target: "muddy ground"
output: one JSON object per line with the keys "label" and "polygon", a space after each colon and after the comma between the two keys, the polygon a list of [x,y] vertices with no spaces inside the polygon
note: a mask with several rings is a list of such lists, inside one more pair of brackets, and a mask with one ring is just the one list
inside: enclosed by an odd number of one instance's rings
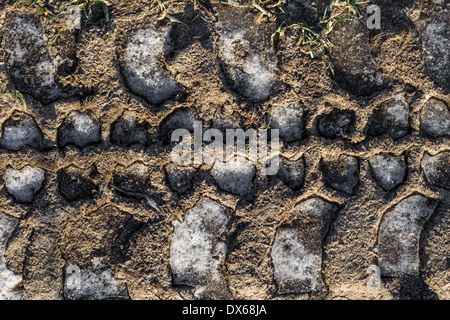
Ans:
{"label": "muddy ground", "polygon": [[[39,14],[39,8],[24,1],[3,1],[0,5],[1,52],[0,57],[0,120],[4,142],[0,149],[0,215],[12,223],[2,235],[3,279],[19,279],[0,294],[4,298],[51,299],[182,299],[207,298],[260,299],[450,299],[449,126],[445,120],[449,112],[448,60],[442,64],[443,73],[435,68],[423,46],[425,29],[436,15],[446,23],[446,44],[449,40],[448,8],[436,1],[371,1],[381,7],[381,30],[362,29],[363,41],[356,44],[344,29],[332,36],[339,45],[332,57],[336,73],[298,49],[299,32],[292,28],[272,45],[270,37],[281,24],[305,23],[317,26],[326,3],[320,2],[316,9],[308,1],[297,2],[267,19],[255,9],[205,2],[196,11],[191,3],[180,1],[170,6],[171,19],[161,19],[161,10],[145,1],[110,1],[108,22],[100,5],[95,6],[88,20],[83,16],[80,30],[67,29],[67,1],[46,1],[47,14]],[[203,128],[224,128],[220,116],[245,130],[266,128],[276,107],[292,103],[301,110],[298,122],[287,124],[302,127],[297,136],[281,136],[281,153],[285,162],[298,161],[304,172],[292,181],[282,175],[262,176],[260,163],[256,164],[248,192],[232,192],[217,181],[210,164],[195,165],[183,174],[170,174],[172,142],[167,138],[177,127],[189,128],[192,119],[203,120]],[[319,198],[339,208],[320,232],[300,223],[299,239],[314,233],[311,251],[320,259],[318,273],[324,285],[315,287],[310,284],[284,285],[278,279],[272,250],[277,232],[289,225],[299,226],[295,214],[297,205],[311,198]],[[226,245],[206,268],[221,281],[198,280],[197,268],[184,278],[176,275],[171,257],[176,221],[183,222],[190,209],[208,197],[231,212],[226,226],[211,243]],[[385,216],[411,195],[421,195],[437,205],[426,218],[422,206],[405,208],[414,234],[405,257],[419,258],[417,271],[390,274],[379,269],[381,259],[400,259],[397,252],[380,257],[380,230]],[[8,170],[21,170],[27,166],[43,169],[44,177],[28,201],[20,201],[6,185]],[[7,145],[5,134],[8,121],[25,113],[31,116],[42,136],[15,148]],[[382,187],[383,173],[377,178],[370,160],[381,153],[404,159],[404,173],[392,186]],[[243,32],[242,48],[233,47],[236,61],[228,59],[226,34],[236,29]],[[29,34],[22,40],[16,16],[41,27],[45,38]],[[425,123],[424,108],[432,98],[444,104],[441,115]],[[407,108],[406,125],[394,115],[392,120],[383,107],[395,101]],[[88,290],[72,290],[68,283],[73,269],[85,276]],[[141,29],[155,37],[152,49],[142,48],[140,41],[132,38]],[[71,117],[80,113],[86,115],[90,133],[72,133],[78,125]],[[369,76],[380,76],[383,82],[352,73],[352,68],[370,60]],[[173,91],[156,95],[148,87],[160,80]],[[126,54],[132,41],[142,52],[142,61]],[[424,157],[441,155],[428,176]],[[251,63],[263,70],[242,78]],[[49,65],[51,76],[44,75],[36,65]],[[14,52],[17,42],[27,48],[21,56]],[[158,72],[158,78],[150,83],[141,79]],[[162,54],[152,52],[163,42]],[[341,155],[350,156],[355,162],[345,162]],[[274,77],[269,83],[264,72]]]}

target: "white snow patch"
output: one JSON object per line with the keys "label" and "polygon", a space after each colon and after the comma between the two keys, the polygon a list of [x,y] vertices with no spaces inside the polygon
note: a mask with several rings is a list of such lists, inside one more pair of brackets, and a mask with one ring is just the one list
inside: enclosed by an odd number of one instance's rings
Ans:
{"label": "white snow patch", "polygon": [[22,277],[19,275],[14,273],[7,268],[5,258],[5,254],[7,242],[14,230],[17,224],[17,220],[10,219],[0,215],[0,300],[20,300],[26,298],[24,294],[19,291],[14,290],[18,284],[22,281]]}
{"label": "white snow patch", "polygon": [[12,124],[4,124],[3,132],[1,142],[2,147],[12,151],[17,151],[27,145],[38,149],[41,143],[42,135],[40,130],[31,116],[24,114],[23,113],[17,121]]}
{"label": "white snow patch", "polygon": [[64,146],[68,144],[72,143],[79,147],[85,147],[100,140],[100,130],[99,125],[95,118],[91,114],[87,113],[83,113],[76,111],[72,111],[66,119],[61,129],[60,136],[60,145]]}
{"label": "white snow patch", "polygon": [[[286,293],[291,291],[283,289],[282,283],[297,282],[303,282],[307,283],[308,291],[316,291],[322,285],[321,274],[321,263],[322,259],[321,255],[314,254],[305,249],[304,245],[302,244],[298,228],[292,227],[287,228],[281,228],[277,231],[272,249],[272,259],[275,270],[274,274],[279,284],[279,293]],[[299,292],[303,291],[299,286]]]}
{"label": "white snow patch", "polygon": [[293,103],[289,103],[279,106],[274,107],[272,114],[270,123],[272,128],[279,130],[280,137],[288,141],[294,141],[302,138],[303,134],[303,116],[304,112],[299,103],[294,101]]}
{"label": "white snow patch", "polygon": [[132,35],[126,49],[124,72],[131,90],[149,100],[151,103],[158,104],[169,98],[178,91],[177,84],[168,71],[164,68],[164,64],[161,62],[164,56],[166,42],[169,42],[168,27],[157,29],[151,25],[143,29],[138,29]]}
{"label": "white snow patch", "polygon": [[170,249],[170,262],[174,277],[175,283],[190,285],[196,288],[196,295],[199,295],[206,287],[223,282],[219,269],[220,265],[224,262],[226,251],[226,245],[220,239],[226,230],[227,224],[231,217],[226,208],[214,201],[208,198],[204,198],[193,208],[189,210],[184,219],[183,223],[176,221],[174,222],[175,230]]}
{"label": "white snow patch", "polygon": [[64,295],[67,299],[74,300],[80,299],[89,300],[127,299],[128,295],[124,281],[115,278],[110,268],[103,264],[102,259],[94,258],[92,262],[93,267],[82,269],[73,264],[68,264],[65,271]]}
{"label": "white snow patch", "polygon": [[27,165],[22,170],[16,170],[9,168],[6,169],[5,178],[5,185],[8,192],[14,197],[16,201],[27,203],[32,202],[35,194],[42,186],[45,177],[44,170]]}
{"label": "white snow patch", "polygon": [[[258,101],[266,98],[272,93],[274,84],[276,80],[276,63],[272,56],[271,47],[262,52],[256,52],[250,42],[246,39],[248,30],[237,29],[232,31],[224,31],[220,37],[220,55],[227,67],[229,73],[234,82],[235,87],[240,88],[245,96],[255,101]],[[245,57],[240,57],[236,52],[237,46],[241,46],[246,52]]]}
{"label": "white snow patch", "polygon": [[428,220],[435,210],[437,203],[421,195],[413,195],[403,200],[390,211],[386,213],[381,224],[380,223],[378,242],[378,251],[381,258],[379,264],[383,276],[419,275],[419,244],[420,236],[424,223]]}
{"label": "white snow patch", "polygon": [[255,174],[255,164],[245,158],[240,156],[236,156],[226,162],[221,161],[217,158],[211,172],[219,187],[225,190],[236,194],[243,195],[248,194],[251,190],[253,186],[252,180]]}

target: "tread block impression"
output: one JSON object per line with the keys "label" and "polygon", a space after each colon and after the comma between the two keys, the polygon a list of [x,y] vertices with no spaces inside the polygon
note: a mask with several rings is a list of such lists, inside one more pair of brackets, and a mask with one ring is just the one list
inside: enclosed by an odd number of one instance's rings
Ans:
{"label": "tread block impression", "polygon": [[277,62],[270,42],[271,36],[275,30],[274,24],[270,23],[262,23],[258,25],[254,23],[254,16],[249,10],[236,8],[232,9],[226,6],[218,6],[217,10],[219,18],[218,27],[220,33],[218,42],[219,52],[219,57],[224,64],[225,68],[225,72],[232,84],[234,90],[246,97],[254,101],[259,101],[265,99],[274,92],[277,79]]}
{"label": "tread block impression", "polygon": [[15,273],[8,269],[6,264],[5,257],[5,253],[8,241],[15,229],[18,223],[16,219],[9,218],[0,213],[0,284],[0,300],[21,300],[26,298],[25,294],[16,288],[22,280],[22,276]]}
{"label": "tread block impression", "polygon": [[445,88],[450,89],[450,73],[447,71],[450,70],[450,52],[448,49],[450,46],[450,14],[448,10],[443,10],[428,20],[424,29],[422,32],[422,44],[426,57],[426,64],[427,70],[430,76],[436,83]]}
{"label": "tread block impression", "polygon": [[420,235],[424,225],[434,212],[437,206],[437,202],[422,195],[413,195],[404,199],[386,213],[383,218],[379,228],[378,241],[377,247],[380,258],[378,263],[383,276],[399,277],[404,276],[419,276],[419,245]]}
{"label": "tread block impression", "polygon": [[351,110],[343,110],[335,109],[329,113],[318,116],[318,120],[317,123],[318,127],[318,131],[321,136],[331,139],[342,138],[346,138],[354,132],[355,126],[355,112]]}
{"label": "tread block impression", "polygon": [[58,130],[58,143],[60,147],[63,147],[72,144],[80,148],[83,148],[99,142],[101,138],[100,133],[100,125],[98,119],[89,111],[86,112],[72,111],[64,121]]}
{"label": "tread block impression", "polygon": [[324,178],[325,184],[337,190],[342,191],[348,194],[352,194],[359,181],[359,168],[358,159],[354,157],[342,154],[337,157],[339,158],[326,160],[322,158],[322,167]]}
{"label": "tread block impression", "polygon": [[295,206],[293,211],[294,219],[293,223],[282,225],[277,229],[271,253],[275,270],[274,273],[276,280],[279,294],[311,292],[320,291],[324,289],[325,285],[322,279],[322,262],[323,242],[333,221],[338,210],[337,206],[320,198],[311,198]]}
{"label": "tread block impression", "polygon": [[[70,93],[60,85],[57,80],[58,70],[62,65],[73,65],[73,58],[70,54],[65,57],[64,52],[56,57],[51,56],[48,43],[50,42],[45,33],[43,25],[36,16],[24,13],[15,13],[8,16],[4,28],[4,47],[7,54],[7,64],[8,72],[20,91],[31,95],[45,104],[56,100]],[[74,34],[70,35],[63,31],[59,36],[68,40],[65,43],[66,48],[65,52],[71,52],[72,48],[68,48],[74,45]]]}
{"label": "tread block impression", "polygon": [[281,164],[279,169],[278,174],[285,185],[289,188],[294,190],[299,188],[303,185],[305,173],[305,162],[303,156],[297,160],[293,161],[287,160],[286,158],[282,158]]}
{"label": "tread block impression", "polygon": [[5,179],[5,183],[6,189],[13,197],[17,202],[25,203],[29,203],[33,202],[36,193],[42,188],[45,177],[45,173],[43,169],[34,167],[28,165],[18,171],[10,167],[6,168]]}
{"label": "tread block impression", "polygon": [[147,143],[148,137],[149,124],[147,122],[141,121],[137,118],[137,114],[133,112],[126,112],[112,124],[111,133],[111,141],[116,144],[125,147],[130,147],[134,145],[144,146],[145,147]]}
{"label": "tread block impression", "polygon": [[42,134],[40,129],[36,123],[33,117],[27,114],[18,112],[14,112],[10,118],[3,123],[3,127],[2,136],[0,140],[0,143],[2,147],[11,151],[18,151],[26,146],[29,146],[35,149],[40,149],[42,142]]}
{"label": "tread block impression", "polygon": [[220,188],[226,191],[239,195],[244,195],[250,193],[253,187],[253,180],[256,170],[255,164],[245,158],[237,156],[226,162],[216,160],[212,169],[211,173]]}
{"label": "tread block impression", "polygon": [[450,114],[448,106],[442,101],[432,98],[426,102],[420,113],[421,118],[421,122],[420,126],[422,131],[427,134],[433,137],[450,136]]}
{"label": "tread block impression", "polygon": [[373,136],[379,136],[385,134],[390,135],[393,139],[397,139],[409,133],[409,106],[402,95],[398,95],[397,97],[389,100],[376,107],[369,121],[368,135]]}
{"label": "tread block impression", "polygon": [[129,299],[126,287],[125,281],[116,279],[113,274],[110,268],[102,263],[101,258],[97,257],[93,258],[92,267],[82,268],[69,263],[66,267],[65,270],[64,297],[69,300],[118,300]]}
{"label": "tread block impression", "polygon": [[191,286],[195,288],[195,297],[202,299],[219,299],[230,298],[230,294],[228,290],[228,286],[224,277],[221,272],[227,250],[224,240],[228,225],[232,217],[232,212],[227,208],[208,198],[204,198],[197,203],[195,207],[189,210],[185,216],[183,224],[178,221],[174,222],[175,230],[170,249],[170,264],[172,269],[175,284]]}
{"label": "tread block impression", "polygon": [[92,199],[98,190],[98,186],[92,181],[92,177],[97,173],[95,165],[87,169],[79,168],[73,165],[67,167],[58,171],[57,176],[59,188],[60,193],[69,201],[72,201],[84,199]]}
{"label": "tread block impression", "polygon": [[406,174],[406,165],[404,156],[395,156],[385,153],[375,155],[369,160],[372,170],[376,180],[381,186],[385,190],[390,190],[394,188],[403,182]]}
{"label": "tread block impression", "polygon": [[444,188],[450,190],[450,151],[444,151],[434,156],[427,154],[425,154],[422,160],[421,165],[425,174],[428,184],[438,187]]}
{"label": "tread block impression", "polygon": [[345,89],[359,96],[367,96],[379,90],[383,84],[383,78],[370,50],[369,39],[369,31],[367,28],[365,19],[341,20],[331,32],[329,36],[334,46],[332,54],[332,60],[335,67],[336,74],[336,78],[341,86]]}
{"label": "tread block impression", "polygon": [[162,27],[156,27],[152,24],[148,24],[143,28],[136,29],[129,33],[123,60],[122,72],[129,87],[132,92],[144,98],[152,104],[160,104],[178,92],[179,88],[172,76],[166,68],[163,61],[167,50],[167,46],[170,41],[169,34],[170,25]]}
{"label": "tread block impression", "polygon": [[195,173],[196,173],[196,169],[190,166],[178,166],[172,163],[171,163],[166,166],[166,170],[169,183],[172,189],[181,194],[187,192],[191,187],[191,182]]}
{"label": "tread block impression", "polygon": [[304,134],[304,110],[297,101],[292,103],[288,103],[283,105],[275,106],[272,113],[270,121],[270,127],[274,129],[278,129],[280,138],[288,142],[302,139]]}

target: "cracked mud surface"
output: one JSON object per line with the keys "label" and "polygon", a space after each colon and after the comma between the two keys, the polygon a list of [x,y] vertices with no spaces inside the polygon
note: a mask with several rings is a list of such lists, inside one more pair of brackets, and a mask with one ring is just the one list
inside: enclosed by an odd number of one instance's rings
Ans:
{"label": "cracked mud surface", "polygon": [[[337,48],[333,57],[336,75],[295,48],[300,35],[294,30],[287,31],[284,40],[271,47],[270,38],[280,22],[316,24],[325,0],[316,9],[309,0],[301,4],[292,3],[273,21],[260,20],[256,11],[215,4],[199,12],[183,1],[174,5],[174,18],[184,23],[158,19],[158,10],[132,0],[111,1],[109,22],[100,9],[78,30],[66,29],[66,16],[38,15],[28,6],[4,0],[0,5],[0,235],[0,299],[423,299],[450,299],[450,164],[449,9],[445,1],[372,1],[382,8],[382,30],[368,30],[361,21],[343,24],[332,36]],[[181,128],[194,133],[196,121],[202,121],[203,129],[265,129],[270,119],[270,128],[280,130],[281,149],[280,168],[276,176],[261,175],[261,163],[193,164],[185,167],[171,162],[171,132]],[[47,1],[54,12],[66,12],[61,1]],[[22,92],[24,101],[11,92]]]}

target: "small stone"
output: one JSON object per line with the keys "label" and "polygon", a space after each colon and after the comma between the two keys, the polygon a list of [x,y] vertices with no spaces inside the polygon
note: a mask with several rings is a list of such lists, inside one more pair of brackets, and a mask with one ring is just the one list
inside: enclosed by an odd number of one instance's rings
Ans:
{"label": "small stone", "polygon": [[211,172],[215,180],[221,189],[240,195],[248,194],[252,190],[253,184],[252,180],[255,174],[256,169],[254,164],[242,157],[235,157],[227,162],[216,160]]}
{"label": "small stone", "polygon": [[447,105],[442,101],[432,98],[430,98],[422,109],[421,114],[421,130],[427,134],[434,137],[448,136],[450,133],[450,113]]}
{"label": "small stone", "polygon": [[284,184],[289,188],[294,190],[300,188],[303,184],[305,172],[305,163],[303,157],[295,161],[290,161],[283,158],[282,163],[279,169],[279,175]]}
{"label": "small stone", "polygon": [[345,192],[348,194],[352,194],[354,189],[357,185],[359,181],[359,167],[357,159],[355,157],[344,155],[340,155],[337,160],[322,161],[324,178],[325,184],[337,190]]}
{"label": "small stone", "polygon": [[292,103],[288,103],[281,106],[277,106],[273,108],[273,110],[270,121],[270,127],[274,129],[278,129],[280,138],[288,142],[302,139],[304,130],[304,110],[297,101]]}
{"label": "small stone", "polygon": [[41,146],[42,140],[42,135],[41,131],[34,120],[31,116],[23,113],[19,113],[15,112],[9,119],[4,122],[3,127],[3,132],[1,140],[1,146],[9,150],[14,151],[18,151],[26,146],[29,146],[38,150]]}
{"label": "small stone", "polygon": [[375,109],[369,121],[369,127],[368,134],[371,136],[378,136],[384,134],[389,134],[392,138],[397,139],[405,135],[409,132],[409,109],[408,105],[404,99],[400,94],[398,98],[392,99],[384,103]]}
{"label": "small stone", "polygon": [[448,70],[450,70],[450,53],[448,49],[450,46],[450,19],[447,9],[447,19],[445,19],[445,12],[443,11],[426,22],[426,25],[422,33],[422,44],[425,54],[427,71],[431,77],[435,80],[437,84],[445,88],[450,88],[450,74]]}
{"label": "small stone", "polygon": [[166,170],[168,178],[169,183],[172,189],[181,194],[187,192],[191,187],[191,182],[194,175],[196,171],[195,169],[189,166],[185,167],[179,166],[172,164],[166,165]]}
{"label": "small stone", "polygon": [[370,159],[370,164],[376,180],[382,187],[384,189],[388,191],[394,188],[404,181],[405,176],[406,172],[406,165],[404,156],[398,156],[398,157],[387,154],[379,154]]}
{"label": "small stone", "polygon": [[160,104],[178,92],[178,86],[172,76],[167,70],[164,64],[164,59],[167,45],[170,40],[168,35],[169,31],[169,25],[163,27],[157,28],[150,24],[143,28],[134,30],[129,36],[125,51],[124,63],[122,70],[126,81],[131,91],[147,100],[153,104]]}
{"label": "small stone", "polygon": [[318,117],[318,130],[320,135],[327,138],[332,139],[341,138],[345,137],[349,135],[354,131],[355,121],[355,115],[354,111],[348,110],[341,110],[335,109],[329,113]]}
{"label": "small stone", "polygon": [[145,146],[147,143],[147,136],[149,127],[148,123],[139,121],[136,114],[132,112],[125,112],[123,116],[118,119],[112,124],[111,135],[111,140],[112,142],[121,146],[128,147],[135,145]]}
{"label": "small stone", "polygon": [[[69,300],[116,300],[129,299],[125,281],[116,279],[109,267],[100,263],[96,262],[92,268],[81,268],[73,264],[68,264],[65,270],[64,297]],[[95,262],[101,258],[94,258]]]}
{"label": "small stone", "polygon": [[90,112],[86,112],[82,113],[77,111],[72,111],[69,115],[64,121],[62,125],[58,130],[58,144],[62,147],[67,145],[72,144],[80,148],[83,148],[96,143],[100,142],[100,126],[98,120]]}
{"label": "small stone", "polygon": [[32,202],[37,191],[41,189],[45,178],[44,170],[27,165],[23,168],[19,170],[15,170],[9,167],[6,169],[5,178],[5,184],[7,192],[12,195],[16,201],[24,203],[30,203]]}
{"label": "small stone", "polygon": [[444,188],[450,190],[450,151],[444,151],[434,156],[427,154],[425,154],[422,160],[421,164],[428,183],[433,186]]}
{"label": "small stone", "polygon": [[204,198],[196,204],[196,206],[188,211],[184,218],[184,222],[174,221],[175,229],[170,248],[170,263],[175,284],[188,285],[195,288],[195,296],[201,299],[223,299],[231,297],[226,281],[221,272],[222,267],[225,261],[226,251],[226,245],[224,241],[224,236],[233,213],[229,210],[215,201],[208,198]]}
{"label": "small stone", "polygon": [[230,80],[234,89],[247,98],[253,101],[259,101],[267,98],[273,93],[277,76],[276,77],[277,66],[276,55],[272,48],[270,41],[275,25],[268,23],[255,24],[253,15],[249,14],[248,9],[234,8],[237,10],[231,10],[217,6],[219,21],[218,25],[219,31],[219,40],[218,44],[219,52],[219,56],[224,65],[225,73]]}
{"label": "small stone", "polygon": [[382,276],[398,277],[406,275],[415,276],[419,276],[419,242],[421,233],[424,225],[436,209],[437,202],[422,195],[414,195],[406,198],[385,214],[379,228],[378,245],[379,264]]}
{"label": "small stone", "polygon": [[340,20],[329,34],[330,39],[333,44],[332,60],[335,70],[336,78],[341,86],[345,89],[357,95],[364,96],[369,95],[380,89],[383,83],[383,78],[377,63],[373,57],[370,49],[369,36],[369,31],[366,25],[366,20],[363,18],[359,19]]}
{"label": "small stone", "polygon": [[289,224],[280,226],[277,230],[271,253],[273,263],[275,270],[274,274],[276,279],[279,294],[310,292],[314,292],[322,290],[325,286],[322,279],[322,264],[323,242],[338,209],[337,206],[319,198],[312,198],[300,203],[294,207],[294,213],[295,221]]}
{"label": "small stone", "polygon": [[87,169],[82,169],[72,165],[58,171],[57,176],[59,188],[60,193],[69,201],[72,201],[86,199],[92,199],[94,195],[98,190],[98,186],[92,181],[92,177],[96,172],[95,166],[91,167]]}
{"label": "small stone", "polygon": [[23,280],[21,276],[9,270],[6,264],[5,257],[5,253],[7,246],[9,240],[17,226],[18,222],[16,219],[9,218],[0,213],[0,284],[0,300],[21,300],[26,298],[26,294],[16,289],[20,282]]}

